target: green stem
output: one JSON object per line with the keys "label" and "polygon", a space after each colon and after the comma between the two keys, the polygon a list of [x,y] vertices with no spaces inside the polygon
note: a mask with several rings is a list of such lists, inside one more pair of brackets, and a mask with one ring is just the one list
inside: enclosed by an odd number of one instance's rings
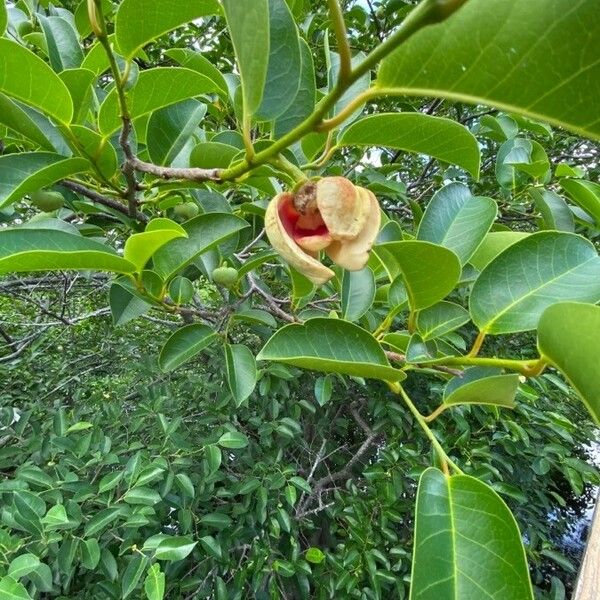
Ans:
{"label": "green stem", "polygon": [[426,436],[430,441],[433,447],[437,453],[442,463],[445,467],[450,466],[457,473],[462,474],[462,470],[450,459],[428,425],[425,418],[419,411],[401,385],[396,382],[387,382],[392,391],[399,395],[403,400],[419,424]]}
{"label": "green stem", "polygon": [[486,331],[480,331],[477,336],[474,343],[472,348],[469,353],[468,356],[472,357],[476,357],[481,349],[486,336]]}
{"label": "green stem", "polygon": [[540,375],[548,364],[542,358],[531,360],[521,360],[494,358],[490,358],[467,356],[451,357],[437,363],[438,365],[453,366],[471,366],[494,367],[518,372],[527,377],[535,377]]}
{"label": "green stem", "polygon": [[337,41],[338,51],[340,58],[339,82],[342,84],[349,80],[352,72],[351,51],[348,41],[347,31],[341,7],[338,0],[328,0],[328,6],[331,19]]}
{"label": "green stem", "polygon": [[301,185],[308,180],[307,176],[304,174],[302,170],[288,160],[282,155],[278,155],[280,156],[274,158],[269,162],[290,176],[293,181],[295,185]]}

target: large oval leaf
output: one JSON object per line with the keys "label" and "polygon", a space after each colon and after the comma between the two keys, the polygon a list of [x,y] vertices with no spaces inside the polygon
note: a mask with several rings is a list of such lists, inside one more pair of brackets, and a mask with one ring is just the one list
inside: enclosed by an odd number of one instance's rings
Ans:
{"label": "large oval leaf", "polygon": [[72,174],[88,170],[90,166],[89,162],[81,158],[66,158],[58,154],[42,152],[31,152],[33,153],[10,154],[0,157],[0,208],[18,200],[26,194],[48,186]]}
{"label": "large oval leaf", "polygon": [[[596,0],[494,0],[471,0],[443,23],[424,28],[382,62],[377,81],[378,87],[395,89],[397,93],[451,98],[459,101],[485,104],[548,121],[585,136],[600,138],[600,122],[597,111],[597,99],[600,95],[600,57],[596,40],[600,34],[600,14]],[[588,39],[582,41],[580,34],[583,22]]]}
{"label": "large oval leaf", "polygon": [[[134,119],[150,113],[156,110],[190,98],[214,91],[216,87],[212,81],[203,75],[192,70],[178,67],[151,69],[141,72],[135,87],[128,93],[128,104],[131,117]],[[109,135],[118,129],[121,124],[117,93],[113,88],[101,105],[98,117],[99,130],[105,135]]]}
{"label": "large oval leaf", "polygon": [[573,234],[558,232],[539,232],[528,237],[511,246],[494,259],[483,271],[474,285],[470,299],[470,310],[473,322],[485,333],[498,334],[531,330],[535,328],[543,311],[553,303],[570,300],[586,302],[597,302],[600,298],[600,259],[593,245],[585,239]]}
{"label": "large oval leaf", "polygon": [[559,369],[567,378],[579,394],[596,423],[600,424],[600,357],[600,307],[588,304],[572,303],[558,303],[548,308],[541,317],[538,328],[538,347],[541,355]]}
{"label": "large oval leaf", "polygon": [[207,347],[219,337],[215,331],[206,325],[198,324],[193,324],[181,328],[174,332],[162,348],[159,358],[159,366],[163,372],[170,372],[194,357]]}
{"label": "large oval leaf", "polygon": [[63,123],[68,123],[72,120],[73,110],[71,97],[67,88],[60,79],[44,61],[22,46],[7,39],[0,39],[0,90],[8,95],[18,99],[29,105],[37,108],[46,114]]}
{"label": "large oval leaf", "polygon": [[119,6],[115,19],[115,36],[118,48],[123,56],[130,58],[140,49],[150,41],[180,26],[185,25],[201,17],[221,13],[217,0],[187,0],[183,2],[179,0],[124,0]]}
{"label": "large oval leaf", "polygon": [[392,368],[382,348],[372,335],[363,329],[346,321],[322,318],[314,318],[301,325],[293,324],[283,327],[270,338],[257,357],[259,361],[274,361],[323,372],[329,372],[390,381],[399,381],[406,377],[402,371]]}
{"label": "large oval leaf", "polygon": [[376,246],[373,251],[390,276],[391,281],[402,275],[408,295],[411,310],[418,310],[426,308],[435,304],[447,296],[459,281],[461,269],[459,260],[455,253],[441,246],[424,241],[406,240],[408,241],[392,242]]}
{"label": "large oval leaf", "polygon": [[501,498],[489,487],[475,478],[465,475],[447,477],[439,470],[430,468],[423,473],[418,486],[410,600],[480,600],[487,598],[518,600],[534,600],[524,550],[517,524],[512,514]]}
{"label": "large oval leaf", "polygon": [[477,140],[465,127],[449,119],[418,113],[389,113],[369,116],[363,118],[349,126],[343,133],[337,144],[341,146],[363,145],[374,146],[383,146],[400,150],[428,155],[448,163],[460,166],[477,178],[479,174],[480,160],[480,152]]}
{"label": "large oval leaf", "polygon": [[451,183],[440,190],[433,196],[424,214],[419,227],[417,238],[438,244],[450,249],[459,257],[461,264],[465,264],[471,257],[483,240],[490,229],[497,215],[497,204],[490,198],[473,196],[467,186],[459,183]]}
{"label": "large oval leaf", "polygon": [[132,273],[135,269],[133,264],[117,255],[111,248],[93,240],[55,229],[7,229],[0,232],[0,274],[52,270],[88,270],[109,271],[119,273]]}

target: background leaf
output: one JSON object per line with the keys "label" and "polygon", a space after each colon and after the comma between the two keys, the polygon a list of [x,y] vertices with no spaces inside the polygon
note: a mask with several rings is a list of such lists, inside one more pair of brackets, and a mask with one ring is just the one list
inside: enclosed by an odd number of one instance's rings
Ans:
{"label": "background leaf", "polygon": [[235,401],[238,406],[244,402],[253,392],[256,384],[257,378],[256,365],[254,355],[247,346],[240,344],[226,344],[225,351],[227,378],[228,384]]}
{"label": "background leaf", "polygon": [[209,327],[205,325],[197,324],[192,324],[181,328],[174,332],[162,348],[159,359],[159,366],[163,372],[170,372],[195,356],[217,339],[218,334]]}
{"label": "background leaf", "polygon": [[344,271],[342,278],[342,294],[341,301],[343,318],[349,321],[358,321],[371,307],[375,298],[376,288],[375,278],[373,272],[370,268],[366,267],[359,271]]}

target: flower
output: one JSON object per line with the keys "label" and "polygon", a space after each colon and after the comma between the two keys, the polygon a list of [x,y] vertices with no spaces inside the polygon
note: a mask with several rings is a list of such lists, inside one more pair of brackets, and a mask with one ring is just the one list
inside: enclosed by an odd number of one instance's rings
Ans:
{"label": "flower", "polygon": [[274,249],[292,266],[317,285],[323,284],[334,276],[334,272],[318,260],[320,250],[324,250],[334,263],[350,271],[360,270],[366,265],[370,251],[379,231],[381,220],[379,205],[373,193],[366,189],[354,185],[345,177],[325,177],[316,182],[311,181],[305,184],[295,193],[285,192],[278,195],[270,202],[265,215],[266,233]]}

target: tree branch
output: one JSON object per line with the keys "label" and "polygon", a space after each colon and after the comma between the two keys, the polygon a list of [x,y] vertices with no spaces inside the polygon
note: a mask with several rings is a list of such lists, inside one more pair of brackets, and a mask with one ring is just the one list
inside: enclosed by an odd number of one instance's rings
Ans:
{"label": "tree branch", "polygon": [[174,179],[181,179],[200,182],[210,181],[217,182],[221,182],[220,169],[182,168],[165,167],[142,161],[136,157],[131,157],[128,161],[134,169],[141,172],[148,173],[165,180]]}

